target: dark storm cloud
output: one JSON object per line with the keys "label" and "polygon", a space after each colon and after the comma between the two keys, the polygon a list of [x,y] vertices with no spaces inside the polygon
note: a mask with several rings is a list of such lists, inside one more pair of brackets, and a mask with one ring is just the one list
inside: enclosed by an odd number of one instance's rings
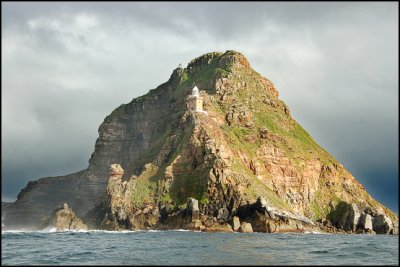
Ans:
{"label": "dark storm cloud", "polygon": [[238,50],[247,56],[254,69],[272,81],[280,92],[280,98],[288,104],[294,117],[322,146],[336,157],[367,189],[372,195],[397,212],[398,178],[398,3],[293,3],[275,3],[249,2],[232,3],[214,2],[200,3],[88,2],[6,3],[2,2],[2,164],[3,198],[13,199],[27,181],[43,176],[67,174],[85,168],[94,146],[98,126],[106,115],[122,103],[126,103],[167,80],[172,71],[179,63],[186,64],[192,59],[210,51]]}

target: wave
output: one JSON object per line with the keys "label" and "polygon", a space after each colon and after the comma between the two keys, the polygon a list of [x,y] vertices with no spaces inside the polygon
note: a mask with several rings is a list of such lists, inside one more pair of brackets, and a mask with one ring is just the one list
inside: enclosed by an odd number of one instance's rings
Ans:
{"label": "wave", "polygon": [[1,231],[2,235],[4,233],[28,233],[37,232],[39,231],[29,230],[3,230]]}
{"label": "wave", "polygon": [[331,235],[331,233],[322,232],[318,231],[306,231],[303,233],[300,234],[308,234],[323,235]]}
{"label": "wave", "polygon": [[184,229],[159,230],[117,230],[119,231],[113,230],[102,230],[98,229],[84,230],[58,230],[54,227],[47,227],[47,228],[40,230],[29,230],[25,229],[11,230],[2,230],[2,234],[9,233],[98,233],[117,234],[132,233],[147,232],[151,232],[149,233],[156,232],[202,232],[200,231],[196,231]]}

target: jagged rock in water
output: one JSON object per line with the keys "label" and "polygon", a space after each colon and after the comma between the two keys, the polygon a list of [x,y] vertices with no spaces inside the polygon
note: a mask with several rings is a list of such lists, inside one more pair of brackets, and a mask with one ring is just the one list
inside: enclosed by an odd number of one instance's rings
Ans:
{"label": "jagged rock in water", "polygon": [[88,226],[82,222],[82,220],[76,216],[75,212],[74,212],[69,208],[67,203],[64,203],[62,207],[59,207],[54,210],[51,215],[49,219],[48,217],[45,222],[43,224],[42,228],[55,227],[57,231],[64,230],[87,230]]}
{"label": "jagged rock in water", "polygon": [[[254,231],[266,232],[305,231],[311,230],[352,232],[370,230],[370,216],[372,221],[372,231],[379,233],[398,233],[398,216],[374,200],[346,169],[315,142],[301,126],[292,118],[288,107],[278,98],[279,94],[272,82],[262,76],[252,69],[247,59],[240,53],[233,51],[207,53],[191,61],[186,68],[178,68],[174,70],[169,80],[146,94],[116,108],[99,127],[99,135],[87,169],[67,176],[43,178],[29,184],[20,193],[17,201],[6,207],[5,226],[12,222],[19,222],[19,226],[38,224],[41,218],[50,213],[53,207],[65,202],[76,208],[77,215],[89,219],[97,227],[116,230],[123,229],[174,229],[178,228],[199,229],[206,231],[233,231],[229,223],[235,224],[235,215],[240,221],[250,223]],[[205,114],[187,110],[186,100],[195,83],[199,89]]]}

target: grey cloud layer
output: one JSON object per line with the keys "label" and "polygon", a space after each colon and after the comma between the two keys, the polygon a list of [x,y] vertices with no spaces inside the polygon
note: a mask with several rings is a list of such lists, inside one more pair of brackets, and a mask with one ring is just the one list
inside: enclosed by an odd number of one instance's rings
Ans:
{"label": "grey cloud layer", "polygon": [[117,3],[21,3],[2,3],[2,157],[3,167],[2,172],[3,198],[13,199],[28,180],[43,176],[64,174],[85,168],[94,146],[97,130],[103,118],[119,105],[145,93],[168,79],[171,72],[179,63],[186,64],[192,59],[206,52],[233,49],[244,53],[257,71],[274,82],[284,100],[289,106],[295,119],[327,150],[348,168],[372,195],[397,212],[398,178],[398,3],[158,3],[129,2]]}

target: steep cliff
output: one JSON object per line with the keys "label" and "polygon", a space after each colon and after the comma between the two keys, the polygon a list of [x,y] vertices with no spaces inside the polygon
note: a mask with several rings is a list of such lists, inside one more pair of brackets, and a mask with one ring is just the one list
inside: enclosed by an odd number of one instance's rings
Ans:
{"label": "steep cliff", "polygon": [[[187,93],[194,83],[202,90],[201,94],[207,114],[185,111],[178,122],[168,134],[162,146],[150,153],[144,152],[145,160],[138,165],[145,167],[126,181],[110,179],[108,187],[108,212],[101,223],[104,228],[111,229],[191,228],[209,230],[215,229],[229,231],[235,217],[250,223],[254,230],[263,232],[315,230],[360,232],[397,233],[399,219],[390,211],[375,201],[344,167],[317,144],[290,115],[288,107],[278,99],[278,93],[271,82],[253,70],[244,56],[231,50],[224,54],[212,53],[193,60],[186,69],[180,71],[181,82],[175,89],[177,96],[182,92]],[[197,204],[199,213],[193,218],[190,206],[194,198]]]}
{"label": "steep cliff", "polygon": [[[67,202],[72,207],[79,217],[82,217],[101,203],[106,197],[106,191],[108,179],[108,171],[110,164],[118,162],[126,168],[131,162],[146,160],[141,155],[145,152],[156,150],[165,139],[171,126],[169,123],[183,111],[184,100],[174,96],[173,89],[180,83],[180,78],[177,74],[178,70],[175,70],[169,81],[150,91],[147,95],[134,99],[130,103],[121,105],[110,114],[99,127],[99,135],[87,169],[65,176],[41,178],[35,181],[30,181],[25,188],[21,190],[15,202],[7,206],[4,212],[4,223],[6,229],[25,228],[36,228],[40,226],[40,220],[48,216],[57,207]],[[142,165],[138,162],[137,166],[138,172]]]}
{"label": "steep cliff", "polygon": [[[184,228],[213,231],[249,231],[274,232],[315,230],[361,232],[396,233],[398,228],[398,217],[371,197],[349,172],[328,153],[317,144],[291,116],[288,108],[278,97],[278,92],[272,83],[252,69],[245,56],[233,51],[224,53],[210,53],[195,59],[185,68],[175,69],[169,80],[147,94],[119,107],[106,117],[99,129],[99,136],[87,170],[64,177],[39,179],[22,190],[17,201],[8,208],[5,224],[19,218],[29,218],[21,221],[21,225],[31,224],[48,215],[56,206],[67,201],[76,211],[78,216],[85,216],[92,226],[107,229],[147,229]],[[206,114],[187,111],[185,100],[195,83],[200,90]]]}

